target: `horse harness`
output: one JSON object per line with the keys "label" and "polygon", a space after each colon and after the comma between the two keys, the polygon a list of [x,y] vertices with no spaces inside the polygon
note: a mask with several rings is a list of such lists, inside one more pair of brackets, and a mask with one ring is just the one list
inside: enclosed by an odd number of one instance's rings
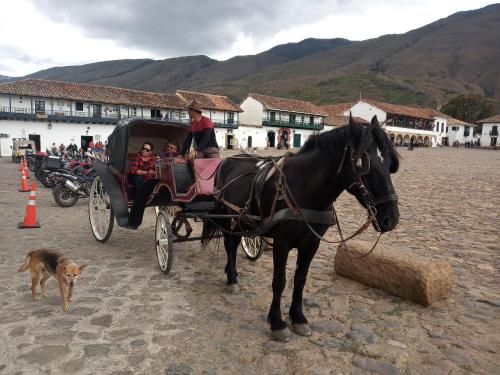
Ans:
{"label": "horse harness", "polygon": [[[346,242],[364,232],[372,223],[380,233],[375,243],[368,253],[355,258],[359,259],[370,255],[377,245],[382,234],[376,218],[377,211],[375,207],[378,204],[398,200],[395,193],[381,198],[375,199],[362,182],[361,176],[369,170],[370,164],[370,158],[366,152],[357,157],[351,147],[346,146],[337,174],[341,171],[347,157],[349,156],[355,177],[355,181],[346,189],[350,192],[354,188],[358,189],[366,206],[368,217],[366,222],[350,236],[344,238],[333,203],[329,210],[321,211],[300,208],[294,198],[286,181],[286,176],[283,171],[283,166],[286,160],[286,156],[275,158],[270,157],[264,158],[252,155],[255,159],[260,159],[253,168],[230,181],[217,191],[216,196],[220,202],[239,214],[238,225],[241,229],[241,221],[254,228],[249,231],[230,233],[253,237],[266,232],[278,223],[291,220],[304,222],[310,231],[323,242],[343,244],[347,250]],[[251,207],[252,200],[255,199],[260,216],[262,218],[261,196],[265,185],[277,172],[278,177],[275,183],[276,193],[272,203],[270,215],[257,223],[250,222],[246,216]],[[244,207],[240,207],[230,202],[224,198],[224,190],[233,183],[244,176],[255,173],[255,168],[259,169],[252,181],[249,197]],[[336,225],[341,239],[337,241],[328,240],[316,232],[310,224]],[[287,207],[276,211],[276,205],[279,200],[284,200]],[[242,157],[234,156],[238,158],[248,160],[248,156]]]}
{"label": "horse harness", "polygon": [[[335,224],[335,217],[331,209],[323,211],[306,209],[302,209],[298,206],[290,193],[283,170],[283,166],[287,156],[277,157],[250,156],[260,160],[249,170],[230,181],[222,187],[216,192],[216,196],[219,202],[228,207],[239,214],[237,223],[240,228],[242,223],[253,228],[251,230],[243,232],[231,232],[234,233],[249,236],[255,236],[267,232],[275,225],[282,222],[291,220],[296,221],[307,221],[308,223],[330,225]],[[240,207],[228,201],[224,196],[224,192],[228,186],[243,177],[254,173],[249,195],[244,207]],[[274,175],[278,175],[275,184],[276,193],[273,200],[270,215],[262,219],[264,215],[261,204],[263,191],[265,186],[271,179]],[[247,214],[250,212],[252,203],[254,199],[261,219],[259,222],[248,220]],[[278,201],[285,201],[287,207],[276,211]],[[235,156],[230,158],[243,159],[248,160],[248,157],[239,157]]]}

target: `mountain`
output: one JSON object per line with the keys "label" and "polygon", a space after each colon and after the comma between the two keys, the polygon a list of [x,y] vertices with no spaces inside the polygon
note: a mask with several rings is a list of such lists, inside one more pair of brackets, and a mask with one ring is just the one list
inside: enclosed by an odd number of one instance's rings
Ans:
{"label": "mountain", "polygon": [[460,93],[476,93],[500,101],[500,4],[495,4],[476,10],[456,13],[448,17],[403,34],[394,34],[357,42],[340,39],[307,39],[300,42],[281,45],[255,55],[237,56],[225,61],[217,61],[204,56],[191,56],[160,60],[147,59],[106,61],[79,66],[57,67],[34,73],[26,77],[42,78],[111,85],[122,87],[167,92],[183,89],[227,95],[237,102],[249,92],[283,96],[312,101],[319,104],[351,100],[361,95],[394,103],[435,106]]}
{"label": "mountain", "polygon": [[4,76],[5,75],[0,75],[0,81],[5,81],[14,79],[12,78],[14,77]]}

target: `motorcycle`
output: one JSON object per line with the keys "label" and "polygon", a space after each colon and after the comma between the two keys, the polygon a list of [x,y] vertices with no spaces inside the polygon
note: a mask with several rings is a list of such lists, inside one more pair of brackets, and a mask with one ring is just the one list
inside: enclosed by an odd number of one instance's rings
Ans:
{"label": "motorcycle", "polygon": [[62,207],[71,207],[75,205],[80,198],[86,198],[89,196],[92,183],[97,174],[93,169],[87,170],[86,174],[78,175],[78,174],[54,172],[59,182],[53,189],[53,196],[56,203]]}

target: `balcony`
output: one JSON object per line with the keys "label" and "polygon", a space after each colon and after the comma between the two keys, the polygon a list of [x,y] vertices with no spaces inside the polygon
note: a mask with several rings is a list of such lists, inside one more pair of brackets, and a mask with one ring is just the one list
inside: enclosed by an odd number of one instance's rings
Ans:
{"label": "balcony", "polygon": [[386,126],[390,126],[403,128],[410,129],[430,131],[436,131],[431,121],[426,119],[419,119],[410,117],[402,116],[398,116],[392,117],[389,115],[386,121]]}
{"label": "balcony", "polygon": [[[133,115],[129,116],[123,115],[119,118],[118,113],[91,113],[89,116],[89,113],[84,111],[70,111],[48,110],[44,111],[38,110],[33,110],[24,108],[4,107],[0,107],[0,119],[27,120],[47,120],[56,122],[85,123],[116,124],[120,118],[128,118],[126,117],[158,120],[186,124],[190,123],[188,118],[159,118],[148,116]],[[231,127],[229,126],[221,126],[224,127]]]}
{"label": "balcony", "polygon": [[2,119],[25,120],[36,120],[36,117],[35,113],[31,113],[30,109],[23,108],[7,107],[0,107],[0,118]]}
{"label": "balcony", "polygon": [[324,129],[324,125],[320,124],[312,124],[309,122],[303,122],[297,121],[293,122],[285,121],[281,121],[273,119],[266,119],[266,118],[262,120],[262,126],[279,127],[291,128],[298,129],[304,129],[311,130],[320,131]]}
{"label": "balcony", "polygon": [[239,125],[238,121],[230,121],[222,122],[215,120],[213,120],[214,126],[217,128],[236,129],[237,129]]}

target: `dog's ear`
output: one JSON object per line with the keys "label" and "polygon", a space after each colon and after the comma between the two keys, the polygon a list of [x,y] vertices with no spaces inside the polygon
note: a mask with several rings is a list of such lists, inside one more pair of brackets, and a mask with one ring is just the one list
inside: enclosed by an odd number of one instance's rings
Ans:
{"label": "dog's ear", "polygon": [[87,266],[87,264],[84,264],[79,266],[79,271],[82,272]]}

